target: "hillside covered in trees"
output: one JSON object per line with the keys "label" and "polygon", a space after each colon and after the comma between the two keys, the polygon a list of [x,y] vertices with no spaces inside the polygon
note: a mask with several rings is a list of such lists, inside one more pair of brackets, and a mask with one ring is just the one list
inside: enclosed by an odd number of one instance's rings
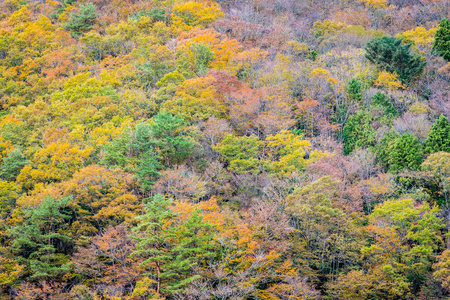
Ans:
{"label": "hillside covered in trees", "polygon": [[48,300],[59,299],[100,300],[210,300],[450,299],[450,0],[0,0],[0,299]]}

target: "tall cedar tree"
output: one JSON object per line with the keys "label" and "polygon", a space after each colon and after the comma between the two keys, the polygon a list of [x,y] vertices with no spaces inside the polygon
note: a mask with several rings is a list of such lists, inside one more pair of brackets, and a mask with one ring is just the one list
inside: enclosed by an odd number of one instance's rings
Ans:
{"label": "tall cedar tree", "polygon": [[417,138],[409,133],[405,133],[397,138],[395,142],[392,146],[389,156],[390,171],[394,173],[401,171],[405,169],[412,170],[418,170],[423,160],[423,152],[422,147]]}
{"label": "tall cedar tree", "polygon": [[398,116],[398,112],[389,99],[385,94],[378,91],[372,98],[371,101],[371,106],[375,107],[379,107],[383,110],[385,115],[389,115],[392,117],[396,117]]}
{"label": "tall cedar tree", "polygon": [[402,40],[394,37],[386,36],[385,37],[374,39],[369,42],[366,47],[366,58],[370,61],[378,66],[378,67],[391,73],[397,73],[402,81],[405,82],[411,79],[422,72],[426,64],[426,62],[422,60],[420,56],[412,55],[410,51],[410,44],[402,44]]}
{"label": "tall cedar tree", "polygon": [[425,142],[425,153],[433,153],[441,151],[450,152],[450,124],[448,120],[445,116],[441,115],[433,126],[431,131],[428,137]]}
{"label": "tall cedar tree", "polygon": [[447,18],[443,18],[440,23],[440,26],[435,35],[435,40],[433,44],[433,49],[437,51],[445,60],[449,62],[450,60],[450,22]]}

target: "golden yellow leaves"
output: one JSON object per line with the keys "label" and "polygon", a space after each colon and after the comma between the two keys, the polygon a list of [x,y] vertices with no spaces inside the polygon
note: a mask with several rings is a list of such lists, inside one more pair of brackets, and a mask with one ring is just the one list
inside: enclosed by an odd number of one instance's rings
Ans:
{"label": "golden yellow leaves", "polygon": [[135,298],[141,298],[145,297],[145,299],[156,300],[164,300],[165,298],[159,296],[156,292],[154,288],[153,288],[156,282],[156,281],[148,277],[143,277],[138,281],[136,282],[136,286],[134,290],[133,289],[132,297]]}
{"label": "golden yellow leaves", "polygon": [[5,248],[1,247],[3,248],[0,248],[0,286],[13,285],[22,273],[24,271],[24,267],[5,255],[4,256]]}
{"label": "golden yellow leaves", "polygon": [[383,71],[381,72],[380,72],[374,84],[376,86],[385,88],[391,90],[396,90],[400,89],[404,90],[407,89],[407,86],[402,84],[399,78],[399,75],[395,73],[391,73]]}
{"label": "golden yellow leaves", "polygon": [[423,102],[416,101],[416,102],[411,105],[408,110],[410,112],[416,115],[424,114],[428,113],[432,110],[430,107],[430,106]]}
{"label": "golden yellow leaves", "polygon": [[415,28],[398,34],[397,34],[396,38],[402,38],[404,42],[413,44],[416,46],[420,45],[420,46],[424,47],[429,46],[431,47],[434,40],[434,37],[436,33],[437,29],[436,27],[431,28],[430,30],[427,30],[423,27],[419,26]]}
{"label": "golden yellow leaves", "polygon": [[[72,207],[77,210],[79,217],[77,222],[73,224],[73,230],[80,234],[96,233],[97,229],[90,222],[116,225],[123,222],[127,223],[131,222],[138,212],[142,204],[135,195],[131,194],[131,189],[135,184],[133,176],[120,170],[110,170],[97,165],[91,165],[76,171],[71,178],[63,182],[45,186],[39,183],[29,195],[23,195],[17,201],[18,207],[24,207],[30,205],[38,205],[47,197],[59,198],[70,195],[73,196]],[[45,169],[33,169],[34,175],[42,175],[38,179],[42,179]],[[25,180],[30,171],[24,171],[22,175]],[[49,172],[54,172],[59,171],[54,169]]]}
{"label": "golden yellow leaves", "polygon": [[235,65],[234,60],[240,53],[242,49],[241,45],[236,40],[232,39],[231,40],[225,35],[219,33],[212,29],[194,29],[190,31],[180,34],[177,40],[179,45],[178,48],[180,51],[187,52],[192,64],[194,60],[191,46],[195,44],[201,44],[206,46],[214,53],[214,60],[211,62],[210,67],[218,70],[225,70],[230,71],[235,70]]}
{"label": "golden yellow leaves", "polygon": [[225,106],[216,98],[216,91],[213,86],[214,78],[207,76],[209,77],[201,77],[187,80],[182,84],[178,86],[175,97],[163,103],[163,108],[172,113],[180,115],[188,122],[195,120],[205,120],[212,116],[219,117],[225,115]]}
{"label": "golden yellow leaves", "polygon": [[325,35],[338,32],[339,31],[347,27],[348,26],[344,24],[339,22],[334,22],[330,20],[324,20],[323,22],[321,21],[316,21],[313,26],[316,35]]}
{"label": "golden yellow leaves", "polygon": [[389,4],[387,0],[357,0],[362,3],[363,3],[368,7],[374,9],[387,8],[388,4]]}
{"label": "golden yellow leaves", "polygon": [[13,26],[16,26],[22,23],[30,22],[31,20],[31,11],[29,11],[25,5],[20,8],[20,9],[16,11],[12,14],[11,15],[9,19],[9,23]]}
{"label": "golden yellow leaves", "polygon": [[229,163],[229,169],[238,174],[252,173],[257,174],[264,168],[270,173],[283,177],[288,176],[303,169],[307,165],[322,157],[330,154],[318,150],[311,151],[312,146],[309,141],[303,140],[302,136],[296,135],[288,130],[284,130],[275,135],[269,135],[264,141],[260,141],[256,136],[244,137],[236,137],[231,135],[227,135],[224,140],[215,147],[218,152],[222,154],[224,160]]}
{"label": "golden yellow leaves", "polygon": [[180,33],[183,31],[187,31],[196,27],[205,27],[220,18],[224,16],[223,12],[220,10],[219,5],[215,2],[210,1],[200,2],[189,1],[189,2],[174,6],[173,11],[172,17],[173,23],[172,30],[176,33]]}
{"label": "golden yellow leaves", "polygon": [[435,271],[433,274],[434,278],[441,282],[444,287],[449,288],[450,286],[450,250],[446,250],[442,252],[442,253],[437,259],[437,263],[432,266]]}
{"label": "golden yellow leaves", "polygon": [[48,183],[54,181],[59,181],[68,179],[75,172],[83,166],[86,160],[92,152],[94,148],[88,148],[82,149],[78,147],[67,143],[59,144],[54,143],[40,150],[35,154],[31,165],[24,167],[16,180],[28,187],[40,182],[43,183]]}
{"label": "golden yellow leaves", "polygon": [[335,78],[331,76],[330,72],[322,68],[317,68],[311,71],[311,75],[318,78],[323,79],[335,85],[339,84],[338,83],[338,80]]}
{"label": "golden yellow leaves", "polygon": [[286,50],[295,56],[304,56],[308,54],[309,54],[309,48],[307,44],[294,40],[291,40],[286,43]]}

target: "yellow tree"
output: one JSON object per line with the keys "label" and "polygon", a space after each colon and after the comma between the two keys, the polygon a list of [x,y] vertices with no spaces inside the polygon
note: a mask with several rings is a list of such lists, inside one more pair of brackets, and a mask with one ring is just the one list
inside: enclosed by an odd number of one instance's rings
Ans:
{"label": "yellow tree", "polygon": [[284,176],[289,175],[294,172],[302,170],[306,165],[313,162],[319,158],[328,155],[328,154],[318,150],[311,150],[312,147],[310,141],[303,140],[301,136],[293,134],[291,131],[285,130],[275,135],[270,135],[266,138],[267,156],[269,160],[267,164],[268,169],[272,172]]}
{"label": "yellow tree", "polygon": [[202,120],[206,120],[210,117],[214,116],[219,118],[223,118],[225,114],[225,107],[216,96],[216,91],[214,85],[214,78],[209,76],[207,77],[201,77],[187,80],[177,87],[177,91],[174,98],[168,100],[163,103],[162,107],[166,110],[174,114],[177,114],[181,116],[188,122]]}
{"label": "yellow tree", "polygon": [[216,20],[224,16],[223,12],[220,9],[218,3],[211,1],[197,2],[189,1],[173,7],[172,17],[173,23],[172,28],[173,32],[178,33],[189,30],[196,27],[205,27],[207,26]]}
{"label": "yellow tree", "polygon": [[60,181],[68,179],[72,174],[83,167],[93,150],[92,148],[81,149],[77,146],[66,143],[62,144],[53,143],[38,151],[31,160],[31,165],[26,166],[20,173],[17,179],[18,182],[24,184],[25,187],[30,188],[37,183],[47,183]]}

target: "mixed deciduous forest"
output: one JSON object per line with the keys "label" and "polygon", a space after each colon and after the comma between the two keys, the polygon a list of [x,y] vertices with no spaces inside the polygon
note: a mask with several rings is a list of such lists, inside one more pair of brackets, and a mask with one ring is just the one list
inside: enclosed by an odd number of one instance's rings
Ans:
{"label": "mixed deciduous forest", "polygon": [[159,300],[205,300],[450,299],[450,1],[441,0],[1,0],[0,13],[0,299]]}

